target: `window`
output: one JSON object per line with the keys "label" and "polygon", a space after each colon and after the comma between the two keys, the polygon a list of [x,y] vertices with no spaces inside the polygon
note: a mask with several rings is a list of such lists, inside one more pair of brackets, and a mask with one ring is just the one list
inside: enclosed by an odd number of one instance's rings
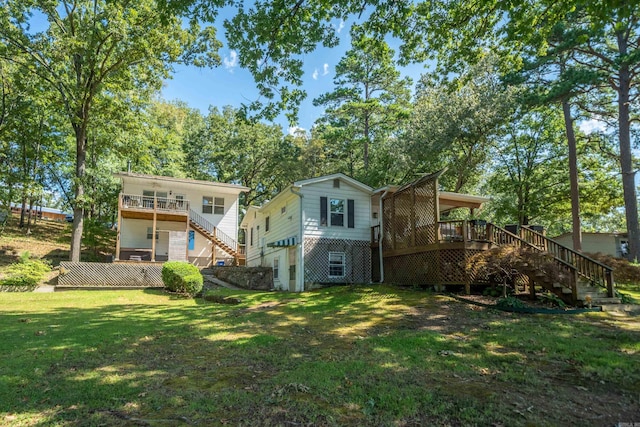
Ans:
{"label": "window", "polygon": [[203,196],[202,205],[202,213],[205,214],[211,214],[213,211],[213,198],[211,197]]}
{"label": "window", "polygon": [[331,278],[344,277],[345,273],[345,253],[341,252],[329,252],[329,277]]}
{"label": "window", "polygon": [[378,212],[372,212],[372,217],[373,219],[377,219],[378,217]]}
{"label": "window", "polygon": [[278,279],[279,277],[279,257],[275,257],[273,261],[273,277],[274,279]]}
{"label": "window", "polygon": [[174,196],[176,203],[176,207],[180,209],[183,209],[185,206],[184,202],[185,200],[185,196],[181,194],[177,194]]}
{"label": "window", "polygon": [[253,246],[254,244],[254,229],[255,228],[251,227],[250,232],[250,246]]}
{"label": "window", "polygon": [[223,215],[224,213],[224,198],[215,197],[214,202],[214,214]]}
{"label": "window", "polygon": [[265,220],[265,233],[270,231],[270,218],[268,215]]}
{"label": "window", "polygon": [[[151,227],[147,227],[147,239],[150,240],[152,239],[153,233],[153,228]],[[156,231],[156,234],[155,237],[157,241],[159,238],[159,233],[160,232]]]}
{"label": "window", "polygon": [[142,203],[143,207],[148,208],[152,208],[154,207],[153,203],[155,192],[152,190],[143,190],[143,194]]}
{"label": "window", "polygon": [[330,199],[330,216],[331,220],[330,225],[333,226],[344,226],[344,213],[345,211],[344,200],[340,199]]}

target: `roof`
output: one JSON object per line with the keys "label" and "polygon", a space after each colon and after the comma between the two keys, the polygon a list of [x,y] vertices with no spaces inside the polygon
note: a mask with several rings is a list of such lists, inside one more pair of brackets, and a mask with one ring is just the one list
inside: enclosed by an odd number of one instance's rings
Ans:
{"label": "roof", "polygon": [[[46,207],[36,206],[34,204],[33,209],[35,210],[48,213],[57,214],[66,214],[65,212],[59,209]],[[23,206],[20,204],[11,202],[10,205],[11,207],[20,208]],[[29,206],[27,203],[27,208],[29,208]]]}
{"label": "roof", "polygon": [[490,199],[486,197],[472,195],[459,193],[439,191],[438,193],[439,199],[439,207],[441,212],[443,212],[451,209],[464,207],[467,208],[480,208],[482,204],[489,201]]}
{"label": "roof", "polygon": [[140,174],[129,172],[120,172],[113,175],[124,179],[129,178],[145,180],[178,183],[185,184],[209,186],[213,186],[235,190],[239,192],[245,192],[250,191],[250,188],[236,184],[224,183],[212,181],[197,180],[184,178],[180,178],[161,176]]}
{"label": "roof", "polygon": [[340,179],[345,181],[350,184],[366,192],[371,193],[373,192],[373,189],[367,185],[361,182],[342,173],[337,173],[323,176],[294,182],[293,185],[295,187],[301,187],[306,185],[310,185],[322,182],[336,179]]}

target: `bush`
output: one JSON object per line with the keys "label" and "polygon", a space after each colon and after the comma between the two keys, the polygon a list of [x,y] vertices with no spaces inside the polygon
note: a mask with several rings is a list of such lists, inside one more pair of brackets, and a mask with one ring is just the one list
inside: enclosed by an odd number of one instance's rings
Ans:
{"label": "bush", "polygon": [[29,252],[23,252],[20,256],[17,262],[9,266],[4,273],[4,277],[0,279],[0,288],[4,291],[31,291],[44,279],[47,273],[51,271],[51,266],[45,261],[30,258]]}
{"label": "bush", "polygon": [[588,253],[586,255],[614,269],[613,272],[614,281],[621,283],[636,284],[640,284],[640,267],[638,264],[632,263],[625,259],[621,258],[616,258],[612,256],[600,253]]}
{"label": "bush", "polygon": [[171,261],[164,264],[162,270],[162,276],[163,282],[167,290],[178,293],[190,295],[195,295],[202,291],[203,285],[203,278],[198,268],[195,266],[186,262],[180,261]]}

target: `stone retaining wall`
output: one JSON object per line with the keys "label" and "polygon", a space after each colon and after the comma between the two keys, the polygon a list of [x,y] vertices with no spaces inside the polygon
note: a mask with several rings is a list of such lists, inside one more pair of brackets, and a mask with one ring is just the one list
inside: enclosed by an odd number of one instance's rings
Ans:
{"label": "stone retaining wall", "polygon": [[243,289],[252,290],[260,290],[267,291],[273,289],[273,269],[270,267],[242,267],[224,266],[222,267],[211,267],[207,270],[211,272],[214,277]]}

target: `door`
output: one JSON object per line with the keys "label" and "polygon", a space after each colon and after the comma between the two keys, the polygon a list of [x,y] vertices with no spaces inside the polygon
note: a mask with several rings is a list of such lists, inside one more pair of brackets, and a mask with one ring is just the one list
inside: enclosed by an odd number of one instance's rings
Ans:
{"label": "door", "polygon": [[156,249],[155,258],[157,261],[161,261],[168,260],[169,242],[169,231],[158,231],[158,238],[156,242]]}
{"label": "door", "polygon": [[296,258],[297,252],[296,247],[290,247],[288,255],[289,267],[289,291],[294,292],[296,289]]}

